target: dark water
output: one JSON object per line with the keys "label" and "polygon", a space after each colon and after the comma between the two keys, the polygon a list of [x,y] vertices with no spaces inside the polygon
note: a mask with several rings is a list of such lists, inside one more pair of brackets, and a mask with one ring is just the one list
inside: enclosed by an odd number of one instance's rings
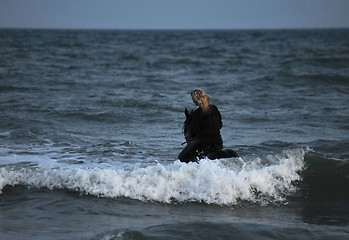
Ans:
{"label": "dark water", "polygon": [[[349,233],[349,30],[327,30],[247,31],[90,31],[0,30],[0,239],[348,239]],[[223,119],[222,135],[225,146],[236,150],[242,156],[237,159],[203,160],[199,163],[183,164],[176,160],[184,138],[181,132],[185,108],[194,108],[188,93],[194,88],[202,88],[209,94],[213,103],[220,109]]]}

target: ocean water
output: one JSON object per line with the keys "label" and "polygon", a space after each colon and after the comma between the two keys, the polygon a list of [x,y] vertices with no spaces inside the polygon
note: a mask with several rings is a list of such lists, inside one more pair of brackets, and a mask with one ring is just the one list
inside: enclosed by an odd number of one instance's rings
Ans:
{"label": "ocean water", "polygon": [[[202,31],[21,30],[1,29],[0,37],[0,239],[349,239],[349,29],[320,30]],[[176,159],[183,146],[182,126],[184,119],[184,108],[195,109],[189,94],[196,87],[206,91],[221,112],[224,126],[221,131],[225,147],[231,148],[239,152],[240,158],[213,160],[204,159],[197,163],[182,164]]]}

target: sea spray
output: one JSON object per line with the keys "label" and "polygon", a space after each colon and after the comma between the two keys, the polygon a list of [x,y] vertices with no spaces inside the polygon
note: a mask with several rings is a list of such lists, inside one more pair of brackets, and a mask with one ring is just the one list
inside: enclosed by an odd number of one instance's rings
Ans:
{"label": "sea spray", "polygon": [[243,158],[211,161],[205,158],[198,163],[191,163],[187,164],[176,161],[171,164],[165,165],[160,163],[145,167],[136,167],[132,170],[118,169],[88,168],[45,168],[21,169],[17,170],[4,167],[0,168],[0,191],[6,185],[25,185],[32,187],[54,189],[66,189],[96,196],[109,198],[126,197],[143,201],[155,201],[167,203],[178,202],[204,202],[209,204],[228,205],[234,205],[241,201],[247,201],[264,205],[274,202],[284,202],[287,196],[295,191],[294,182],[301,180],[299,173],[304,167],[304,156],[307,150],[302,149],[284,150],[281,154],[275,154],[267,156],[268,164],[263,163],[258,156],[245,162]]}

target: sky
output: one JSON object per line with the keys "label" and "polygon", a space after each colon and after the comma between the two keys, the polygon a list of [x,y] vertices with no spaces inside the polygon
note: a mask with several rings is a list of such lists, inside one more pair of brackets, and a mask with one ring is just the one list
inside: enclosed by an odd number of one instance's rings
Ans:
{"label": "sky", "polygon": [[13,28],[96,29],[278,29],[301,28],[349,28],[349,0],[0,0],[0,28]]}

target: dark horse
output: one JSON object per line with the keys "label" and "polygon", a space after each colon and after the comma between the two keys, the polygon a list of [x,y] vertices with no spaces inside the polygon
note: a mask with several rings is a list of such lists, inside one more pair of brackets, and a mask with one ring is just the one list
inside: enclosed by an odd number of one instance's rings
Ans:
{"label": "dark horse", "polygon": [[[200,149],[196,151],[196,154],[195,159],[189,160],[192,161],[197,161],[202,158],[207,157],[212,160],[222,158],[227,158],[238,157],[238,155],[235,150],[229,149],[223,149],[217,146],[206,146],[208,147],[203,147]],[[192,116],[191,115],[193,111],[189,112],[185,107],[185,113],[186,119],[184,122],[183,129],[183,133],[185,137],[186,141],[182,145],[186,143],[188,144],[192,139],[190,132],[190,128],[192,120]]]}

